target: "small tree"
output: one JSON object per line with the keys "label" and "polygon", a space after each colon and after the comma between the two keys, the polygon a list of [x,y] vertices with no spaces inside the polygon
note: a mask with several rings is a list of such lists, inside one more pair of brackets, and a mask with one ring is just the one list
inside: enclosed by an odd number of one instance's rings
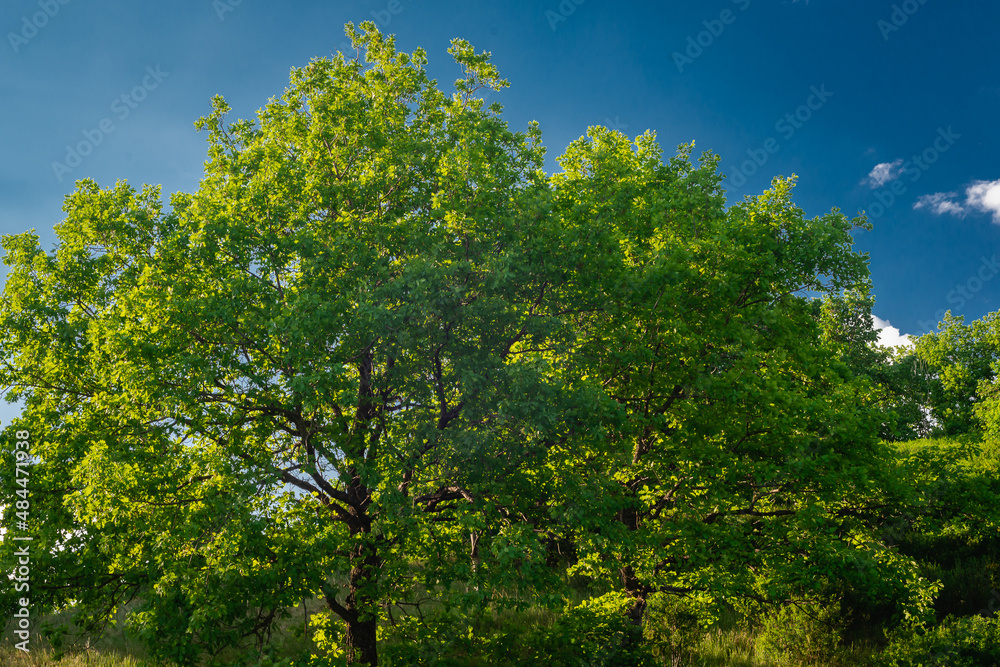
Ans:
{"label": "small tree", "polygon": [[1000,314],[991,313],[967,325],[961,316],[955,317],[949,311],[944,317],[937,332],[931,332],[920,337],[915,344],[915,354],[929,376],[929,400],[931,412],[938,424],[938,431],[945,436],[979,432],[983,425],[976,413],[983,414],[980,405],[982,391],[988,391],[988,387],[995,377],[995,366],[1000,360]]}

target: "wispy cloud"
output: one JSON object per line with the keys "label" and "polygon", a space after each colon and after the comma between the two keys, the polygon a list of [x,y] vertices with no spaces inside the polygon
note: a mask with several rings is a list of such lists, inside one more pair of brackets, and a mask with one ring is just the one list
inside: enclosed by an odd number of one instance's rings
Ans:
{"label": "wispy cloud", "polygon": [[965,211],[961,205],[955,201],[958,193],[952,192],[946,193],[937,193],[926,195],[922,195],[913,206],[914,209],[926,208],[937,215],[950,214],[960,217],[964,217]]}
{"label": "wispy cloud", "polygon": [[876,165],[862,182],[862,184],[868,183],[872,189],[878,188],[890,181],[897,179],[903,172],[903,159],[899,158],[891,162],[880,163]]}
{"label": "wispy cloud", "polygon": [[873,322],[875,327],[879,332],[879,336],[878,343],[886,347],[894,347],[907,346],[912,344],[908,334],[901,334],[898,328],[891,326],[890,322],[873,315]]}
{"label": "wispy cloud", "polygon": [[966,196],[964,204],[958,202],[956,192],[930,194],[921,196],[914,205],[914,209],[928,208],[932,213],[939,215],[948,214],[963,218],[970,213],[976,212],[992,214],[993,223],[1000,224],[1000,179],[993,181],[977,180],[967,187],[965,192]]}

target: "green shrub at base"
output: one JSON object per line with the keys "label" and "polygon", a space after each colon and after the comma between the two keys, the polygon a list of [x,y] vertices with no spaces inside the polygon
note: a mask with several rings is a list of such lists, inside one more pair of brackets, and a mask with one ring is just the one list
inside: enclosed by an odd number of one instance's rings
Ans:
{"label": "green shrub at base", "polygon": [[665,664],[675,667],[691,663],[696,649],[703,636],[702,623],[703,615],[696,602],[687,598],[654,593],[648,601],[645,616],[643,633],[651,653]]}
{"label": "green shrub at base", "polygon": [[836,664],[843,632],[847,624],[838,602],[828,605],[812,603],[800,605],[787,605],[766,617],[756,643],[758,654],[778,665],[793,667],[818,664],[829,665]]}
{"label": "green shrub at base", "polygon": [[925,630],[911,629],[898,631],[890,636],[890,644],[882,654],[884,664],[889,667],[995,667],[1000,664],[1000,619],[973,616],[959,618],[949,617],[937,625]]}
{"label": "green shrub at base", "polygon": [[646,667],[654,664],[642,641],[642,629],[629,623],[625,615],[626,610],[633,603],[625,594],[616,592],[588,600],[566,611],[550,629],[540,633],[538,645],[532,649],[531,662],[519,664],[541,664],[557,666]]}
{"label": "green shrub at base", "polygon": [[624,611],[633,603],[624,593],[610,593],[567,608],[551,625],[527,625],[515,622],[500,628],[483,628],[483,623],[455,610],[441,611],[422,620],[413,616],[397,619],[395,627],[386,629],[382,663],[388,667],[424,665],[439,667],[486,665],[545,665],[549,667],[652,667],[656,664],[643,643],[642,629],[629,623]]}

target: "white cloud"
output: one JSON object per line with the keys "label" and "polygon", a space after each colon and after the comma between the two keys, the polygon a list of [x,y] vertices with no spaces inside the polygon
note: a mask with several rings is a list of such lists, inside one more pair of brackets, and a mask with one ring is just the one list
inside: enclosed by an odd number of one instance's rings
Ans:
{"label": "white cloud", "polygon": [[938,215],[949,214],[964,218],[966,211],[955,199],[958,193],[950,192],[948,193],[936,193],[919,197],[917,201],[913,206],[913,209],[928,208],[934,213]]}
{"label": "white cloud", "polygon": [[862,182],[862,184],[867,182],[872,189],[880,187],[890,181],[897,179],[902,173],[901,165],[904,163],[901,158],[890,162],[880,163],[876,165]]}
{"label": "white cloud", "polygon": [[905,334],[901,334],[898,328],[892,327],[889,321],[873,316],[874,327],[879,331],[879,344],[888,347],[892,347],[907,346],[911,344],[909,335]]}
{"label": "white cloud", "polygon": [[972,185],[967,188],[966,195],[967,195],[966,204],[968,206],[993,215],[993,222],[1000,224],[1000,180],[994,181],[975,181]]}
{"label": "white cloud", "polygon": [[1000,224],[1000,179],[993,181],[977,180],[966,188],[966,199],[964,205],[957,201],[957,192],[937,193],[921,196],[914,205],[913,209],[927,208],[936,215],[950,214],[961,218],[973,211],[992,214],[994,223]]}

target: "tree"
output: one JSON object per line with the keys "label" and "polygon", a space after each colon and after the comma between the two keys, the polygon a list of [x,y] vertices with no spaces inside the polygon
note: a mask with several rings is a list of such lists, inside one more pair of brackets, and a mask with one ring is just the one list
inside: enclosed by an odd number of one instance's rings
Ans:
{"label": "tree", "polygon": [[557,209],[568,229],[586,230],[587,262],[575,276],[605,308],[580,320],[581,341],[560,364],[570,376],[591,382],[614,406],[603,446],[573,472],[578,479],[590,473],[609,510],[576,532],[580,570],[616,578],[635,600],[631,615],[638,623],[648,595],[659,592],[772,602],[854,588],[871,597],[902,602],[909,614],[927,610],[931,588],[912,574],[912,565],[878,543],[876,521],[889,489],[892,453],[877,437],[879,414],[870,384],[847,373],[821,332],[809,294],[837,294],[862,287],[868,279],[866,258],[851,251],[851,230],[867,224],[863,219],[851,221],[836,211],[811,220],[790,202],[793,180],[775,179],[770,190],[725,210],[716,157],[707,154],[697,170],[687,160],[688,147],[665,165],[651,137],[640,137],[632,149],[623,136],[597,127],[559,159],[564,172],[553,177]]}
{"label": "tree", "polygon": [[899,441],[911,440],[928,435],[931,430],[927,412],[929,386],[924,366],[917,357],[912,346],[890,349],[880,345],[872,314],[874,303],[870,282],[866,281],[858,288],[827,296],[813,302],[822,330],[822,340],[832,348],[854,376],[868,379],[877,395],[878,410],[882,413],[878,434],[886,440]]}
{"label": "tree", "polygon": [[[33,233],[4,238],[10,274],[2,302],[4,381],[27,406],[13,428],[33,430],[39,462],[35,469],[36,594],[54,606],[76,600],[98,621],[137,593],[145,604],[132,621],[173,658],[189,661],[254,635],[263,640],[274,617],[303,596],[320,593],[345,624],[349,662],[376,665],[376,622],[386,603],[404,599],[415,575],[423,584],[477,577],[533,578],[530,557],[510,568],[538,539],[514,518],[530,510],[544,478],[531,465],[545,450],[539,443],[573,424],[559,411],[560,391],[539,351],[569,341],[554,283],[561,277],[559,236],[550,229],[538,129],[509,132],[496,104],[486,108],[476,91],[506,85],[484,55],[457,39],[450,51],[465,73],[449,98],[425,75],[425,53],[402,54],[369,23],[347,31],[367,61],[336,56],[293,71],[289,89],[260,112],[257,122],[225,123],[222,98],[198,125],[209,132],[209,162],[198,192],[174,195],[166,212],[154,187],[137,192],[122,182],[106,191],[85,180],[67,200],[54,254],[42,251]],[[458,500],[470,504],[466,512],[449,511]]]}
{"label": "tree", "polygon": [[197,192],[174,194],[165,210],[158,189],[80,182],[66,201],[54,252],[43,251],[33,233],[3,238],[10,272],[0,305],[0,381],[26,409],[4,433],[3,475],[9,479],[15,431],[31,431],[37,463],[32,471],[33,599],[39,608],[75,605],[87,625],[98,628],[126,599],[142,600],[130,621],[161,655],[186,663],[252,639],[264,644],[274,619],[305,596],[319,595],[342,622],[349,663],[377,665],[377,623],[419,593],[488,606],[553,591],[560,573],[546,564],[552,550],[570,546],[576,571],[617,578],[635,600],[631,616],[640,619],[646,594],[654,590],[777,599],[789,591],[817,591],[815,563],[823,563],[822,587],[838,579],[845,563],[875,563],[858,577],[918,605],[925,590],[893,553],[873,547],[866,512],[882,491],[879,467],[887,455],[874,436],[869,390],[832,366],[807,294],[853,288],[867,278],[864,260],[849,249],[853,222],[836,212],[809,221],[791,202],[792,180],[776,180],[768,192],[726,209],[714,155],[694,167],[687,145],[665,164],[652,132],[635,139],[594,127],[559,159],[564,172],[546,177],[538,126],[516,134],[476,92],[506,85],[487,58],[459,39],[449,49],[464,74],[450,98],[426,75],[424,51],[403,54],[369,22],[347,30],[360,56],[322,59],[292,73],[289,88],[250,121],[227,122],[222,98],[197,126],[209,132],[209,161]]}
{"label": "tree", "polygon": [[878,345],[878,332],[874,327],[874,319],[872,313],[875,298],[870,294],[871,284],[866,282],[862,288],[846,290],[843,294],[828,295],[814,302],[821,324],[823,340],[837,353],[854,375],[867,375],[875,368],[885,363],[890,355],[886,349]]}
{"label": "tree", "polygon": [[979,432],[983,424],[977,416],[982,392],[994,381],[996,364],[1000,359],[1000,314],[991,313],[967,325],[961,316],[955,317],[948,311],[939,326],[939,330],[922,336],[916,341],[915,352],[929,378],[929,400],[931,413],[939,425],[937,430],[946,435],[956,435]]}

